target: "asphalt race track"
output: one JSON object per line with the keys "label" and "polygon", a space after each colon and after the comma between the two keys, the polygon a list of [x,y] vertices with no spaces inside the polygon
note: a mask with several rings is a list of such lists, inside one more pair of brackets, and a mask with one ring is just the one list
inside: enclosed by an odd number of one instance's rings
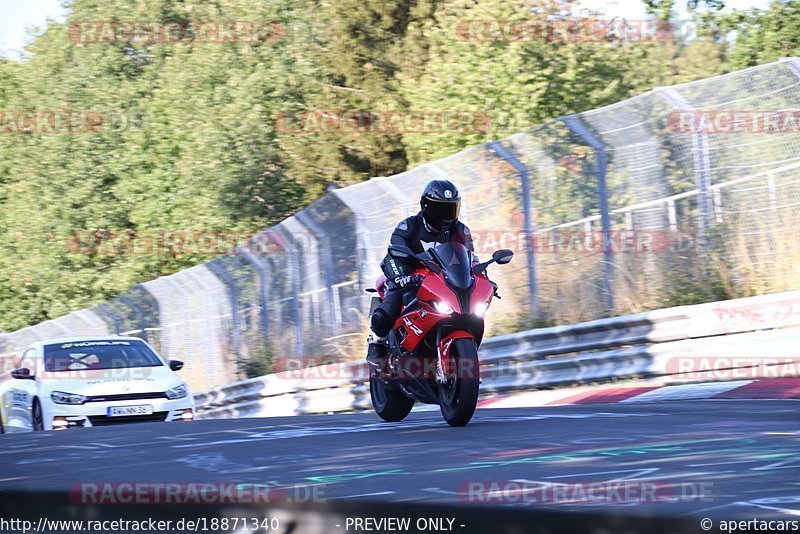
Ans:
{"label": "asphalt race track", "polygon": [[[370,500],[460,504],[477,507],[489,504],[565,511],[572,510],[711,519],[785,518],[800,515],[800,402],[788,400],[701,400],[643,403],[479,410],[469,427],[457,429],[446,426],[437,411],[414,411],[404,423],[384,424],[372,413],[345,415],[204,421],[170,424],[142,424],[31,434],[0,435],[0,490],[66,491],[80,483],[123,482],[237,482],[312,489],[323,500]],[[656,483],[658,500],[640,501],[551,498],[543,503],[503,488],[534,488],[636,480]]]}

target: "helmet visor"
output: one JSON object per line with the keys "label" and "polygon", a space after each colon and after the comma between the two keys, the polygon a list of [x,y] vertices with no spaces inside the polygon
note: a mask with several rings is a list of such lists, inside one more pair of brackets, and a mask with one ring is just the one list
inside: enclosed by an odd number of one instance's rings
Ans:
{"label": "helmet visor", "polygon": [[458,219],[460,208],[460,200],[452,201],[442,201],[429,199],[425,199],[424,210],[424,215],[428,223],[437,229],[441,229],[444,226],[453,224]]}

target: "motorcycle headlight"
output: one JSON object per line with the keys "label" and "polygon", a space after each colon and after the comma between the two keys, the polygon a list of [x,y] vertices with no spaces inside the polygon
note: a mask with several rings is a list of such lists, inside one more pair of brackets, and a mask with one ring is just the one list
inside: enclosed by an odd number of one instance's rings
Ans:
{"label": "motorcycle headlight", "polygon": [[81,405],[85,403],[87,399],[85,396],[77,394],[65,392],[57,391],[53,391],[51,394],[51,399],[54,403],[58,404],[73,405]]}
{"label": "motorcycle headlight", "polygon": [[433,301],[433,305],[436,311],[441,314],[449,315],[453,313],[454,309],[448,304],[444,302],[440,301]]}
{"label": "motorcycle headlight", "polygon": [[168,399],[174,400],[175,399],[179,399],[188,396],[188,391],[185,385],[181,385],[177,386],[166,391],[165,393]]}
{"label": "motorcycle headlight", "polygon": [[478,303],[475,308],[474,313],[479,317],[483,317],[488,309],[490,305],[488,301],[486,302]]}

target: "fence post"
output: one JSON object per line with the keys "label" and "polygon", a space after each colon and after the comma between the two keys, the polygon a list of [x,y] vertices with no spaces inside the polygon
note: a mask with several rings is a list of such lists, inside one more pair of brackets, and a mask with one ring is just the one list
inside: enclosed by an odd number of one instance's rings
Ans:
{"label": "fence post", "polygon": [[[708,231],[711,225],[712,211],[712,201],[710,188],[711,184],[708,142],[706,133],[694,132],[691,137],[694,151],[693,160],[696,187],[698,191],[698,206],[700,213],[698,220],[698,242],[702,256],[705,257],[709,248]],[[660,87],[655,90],[679,113],[683,111],[696,111],[695,107],[688,103],[684,97],[672,87]]]}
{"label": "fence post", "polygon": [[[268,343],[269,325],[268,311],[269,293],[269,281],[267,277],[267,267],[263,260],[258,255],[253,253],[249,245],[237,247],[237,252],[248,262],[255,267],[258,276],[260,289],[259,294],[259,304],[261,308],[261,320],[264,340]],[[257,237],[253,239],[258,239],[258,235]]]}
{"label": "fence post", "polygon": [[614,302],[613,287],[614,268],[611,238],[611,224],[607,182],[606,183],[607,163],[607,157],[604,143],[582,123],[578,116],[573,116],[558,117],[560,121],[564,122],[570,130],[576,134],[593,149],[594,157],[594,173],[597,179],[601,221],[603,260],[603,286],[605,311],[609,313],[613,311]]}
{"label": "fence post", "polygon": [[320,247],[320,259],[325,275],[326,292],[328,297],[329,327],[329,336],[332,337],[336,335],[336,329],[335,320],[337,316],[334,299],[333,277],[332,256],[330,248],[330,244],[323,229],[307,214],[302,211],[295,215],[298,221],[309,229],[317,239]]}
{"label": "fence post", "polygon": [[287,245],[286,253],[288,268],[288,272],[291,279],[292,297],[292,313],[294,322],[295,340],[295,356],[299,359],[303,359],[304,345],[303,334],[301,322],[299,294],[301,286],[297,246],[294,237],[289,230],[280,225],[276,229],[283,237]]}
{"label": "fence post", "polygon": [[116,335],[120,335],[121,329],[119,316],[115,315],[108,305],[108,303],[101,303],[95,307],[100,312],[110,318],[113,323],[114,327],[114,331]]}
{"label": "fence post", "polygon": [[780,57],[779,62],[786,65],[799,79],[800,77],[800,58],[796,57],[790,57]]}
{"label": "fence post", "polygon": [[494,153],[509,163],[516,169],[520,176],[522,188],[525,243],[530,297],[532,305],[532,316],[537,319],[540,315],[540,305],[538,296],[535,249],[535,225],[534,216],[531,204],[531,186],[529,169],[510,151],[497,140],[486,144]]}
{"label": "fence post", "polygon": [[238,290],[235,279],[221,266],[216,264],[218,260],[213,260],[206,263],[207,267],[222,280],[225,285],[227,286],[231,303],[232,321],[231,343],[235,359],[237,363],[241,363],[240,344],[239,302]]}
{"label": "fence post", "polygon": [[144,313],[142,309],[129,298],[122,295],[121,294],[118,298],[121,302],[130,308],[136,313],[137,319],[141,333],[141,338],[147,342],[147,336],[145,328],[145,324]]}
{"label": "fence post", "polygon": [[88,309],[82,309],[74,312],[77,317],[88,326],[88,331],[95,333],[97,332],[99,326],[102,325],[105,329],[109,325],[96,313]]}

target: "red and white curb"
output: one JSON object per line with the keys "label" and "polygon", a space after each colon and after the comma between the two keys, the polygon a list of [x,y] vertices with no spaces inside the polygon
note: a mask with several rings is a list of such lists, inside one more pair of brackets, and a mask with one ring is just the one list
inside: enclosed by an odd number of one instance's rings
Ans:
{"label": "red and white curb", "polygon": [[620,386],[588,386],[564,389],[525,392],[513,395],[485,398],[478,402],[478,408],[507,408],[562,405],[620,403],[657,402],[672,400],[717,399],[800,399],[800,378],[776,378],[774,379],[748,380],[671,385],[648,382],[640,385]]}

